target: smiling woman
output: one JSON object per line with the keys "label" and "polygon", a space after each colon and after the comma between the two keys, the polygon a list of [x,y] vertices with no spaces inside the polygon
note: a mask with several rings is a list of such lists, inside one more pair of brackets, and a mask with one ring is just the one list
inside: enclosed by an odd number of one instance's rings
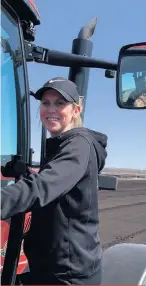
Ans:
{"label": "smiling woman", "polygon": [[82,109],[80,103],[80,98],[77,89],[76,85],[72,82],[64,79],[65,78],[57,78],[51,80],[44,85],[44,87],[37,92],[35,97],[41,99],[40,110],[40,117],[43,125],[50,133],[51,137],[56,136],[66,131],[76,127],[82,127],[81,113]]}
{"label": "smiling woman", "polygon": [[43,124],[46,129],[50,132],[51,136],[57,135],[74,127],[74,121],[79,115],[80,110],[80,106],[79,105],[75,106],[73,106],[73,104],[69,102],[65,99],[63,97],[58,91],[54,90],[47,90],[49,91],[45,91],[42,97],[40,109],[40,117]]}
{"label": "smiling woman", "polygon": [[[98,230],[99,223],[97,183],[98,175],[104,167],[107,154],[106,152],[107,136],[105,135],[83,127],[77,126],[77,119],[81,124],[81,114],[80,97],[77,86],[72,82],[63,78],[55,78],[46,83],[43,87],[36,92],[35,98],[41,101],[40,106],[40,116],[43,126],[50,132],[51,137],[47,139],[46,146],[46,155],[38,173],[29,175],[13,185],[2,189],[1,194],[2,200],[2,218],[7,218],[21,212],[32,211],[32,220],[29,232],[24,240],[24,251],[29,263],[30,272],[25,275],[28,285],[37,285],[100,284],[102,271],[101,266],[102,254]],[[20,280],[25,284],[21,275]],[[41,244],[41,248],[37,247]]]}

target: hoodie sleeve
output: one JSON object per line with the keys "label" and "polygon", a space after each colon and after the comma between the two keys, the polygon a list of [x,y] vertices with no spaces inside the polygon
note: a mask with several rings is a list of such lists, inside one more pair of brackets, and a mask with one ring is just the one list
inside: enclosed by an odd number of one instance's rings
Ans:
{"label": "hoodie sleeve", "polygon": [[69,139],[66,144],[55,157],[53,160],[46,165],[44,170],[38,174],[31,174],[28,178],[24,178],[20,180],[15,184],[5,187],[1,189],[1,218],[5,219],[21,212],[30,211],[37,207],[43,207],[45,206],[54,200],[64,195],[72,189],[83,176],[85,173],[88,165],[90,153],[90,145],[88,141],[83,137],[77,134],[75,137]]}

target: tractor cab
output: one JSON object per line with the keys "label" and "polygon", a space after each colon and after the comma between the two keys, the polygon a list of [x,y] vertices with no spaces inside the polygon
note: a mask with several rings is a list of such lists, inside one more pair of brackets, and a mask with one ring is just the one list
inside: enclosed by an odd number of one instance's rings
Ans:
{"label": "tractor cab", "polygon": [[[138,72],[142,72],[142,84],[145,84],[146,68],[146,51],[144,47],[146,43],[138,44],[134,44],[139,49],[133,49],[133,45],[129,45],[122,48],[119,54],[119,58],[118,63],[104,61],[92,58],[92,52],[93,44],[90,39],[94,32],[96,24],[96,19],[94,19],[86,26],[82,28],[77,38],[73,40],[72,49],[72,53],[66,53],[59,51],[55,51],[47,48],[36,46],[33,42],[35,39],[35,32],[36,26],[40,24],[40,17],[37,8],[32,0],[2,0],[1,5],[1,123],[1,183],[2,187],[16,182],[26,174],[19,172],[14,175],[11,172],[4,176],[3,171],[7,162],[16,161],[23,159],[29,167],[33,167],[32,162],[32,155],[33,151],[30,146],[31,139],[30,122],[31,124],[30,103],[30,94],[36,95],[30,92],[29,82],[27,70],[27,62],[34,62],[46,64],[50,66],[52,65],[70,67],[69,75],[69,79],[75,82],[78,86],[81,96],[84,97],[84,112],[86,100],[90,68],[97,68],[104,69],[106,78],[115,78],[116,73],[117,99],[117,104],[120,108],[139,109],[145,109],[146,107],[142,97],[136,98],[142,102],[137,105],[130,105],[127,101],[129,94],[125,96],[125,90],[131,89],[133,76]],[[23,251],[23,241],[31,223],[31,213],[25,214],[21,213],[7,220],[1,222],[1,263],[2,285],[14,285],[16,281],[16,275],[24,272],[28,266],[27,260]],[[42,129],[42,137],[40,166],[45,154],[46,130]],[[102,177],[102,186],[110,189],[110,180],[105,181],[106,177]],[[112,188],[117,185],[115,178],[112,179]],[[126,81],[130,76],[131,80]]]}

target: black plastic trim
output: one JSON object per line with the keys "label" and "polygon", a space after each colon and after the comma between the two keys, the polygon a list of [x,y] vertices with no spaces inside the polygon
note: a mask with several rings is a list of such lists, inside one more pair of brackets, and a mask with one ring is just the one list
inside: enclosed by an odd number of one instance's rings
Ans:
{"label": "black plastic trim", "polygon": [[[119,81],[120,69],[120,65],[123,54],[125,55],[126,50],[130,48],[142,45],[146,45],[146,42],[138,42],[140,43],[135,43],[126,45],[121,48],[119,54],[117,66],[116,81],[116,100],[118,107],[122,109],[137,110],[142,110],[146,109],[146,107],[133,107],[125,106],[121,105],[119,98],[120,88]],[[131,49],[127,54],[128,56],[132,55],[137,54],[137,49],[135,52],[134,49]],[[143,50],[142,52],[138,51],[139,54],[143,54]]]}

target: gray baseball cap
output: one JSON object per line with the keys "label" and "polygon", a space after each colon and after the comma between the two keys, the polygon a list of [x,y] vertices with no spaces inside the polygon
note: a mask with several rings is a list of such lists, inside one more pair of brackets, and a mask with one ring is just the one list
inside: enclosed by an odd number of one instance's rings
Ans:
{"label": "gray baseball cap", "polygon": [[45,91],[49,89],[53,89],[59,92],[66,100],[70,102],[74,102],[78,104],[79,104],[79,97],[80,97],[77,86],[71,81],[67,79],[60,77],[55,77],[57,78],[53,78],[45,83],[42,88],[41,88],[35,93],[35,97],[37,100],[41,100],[42,96],[44,92]]}

